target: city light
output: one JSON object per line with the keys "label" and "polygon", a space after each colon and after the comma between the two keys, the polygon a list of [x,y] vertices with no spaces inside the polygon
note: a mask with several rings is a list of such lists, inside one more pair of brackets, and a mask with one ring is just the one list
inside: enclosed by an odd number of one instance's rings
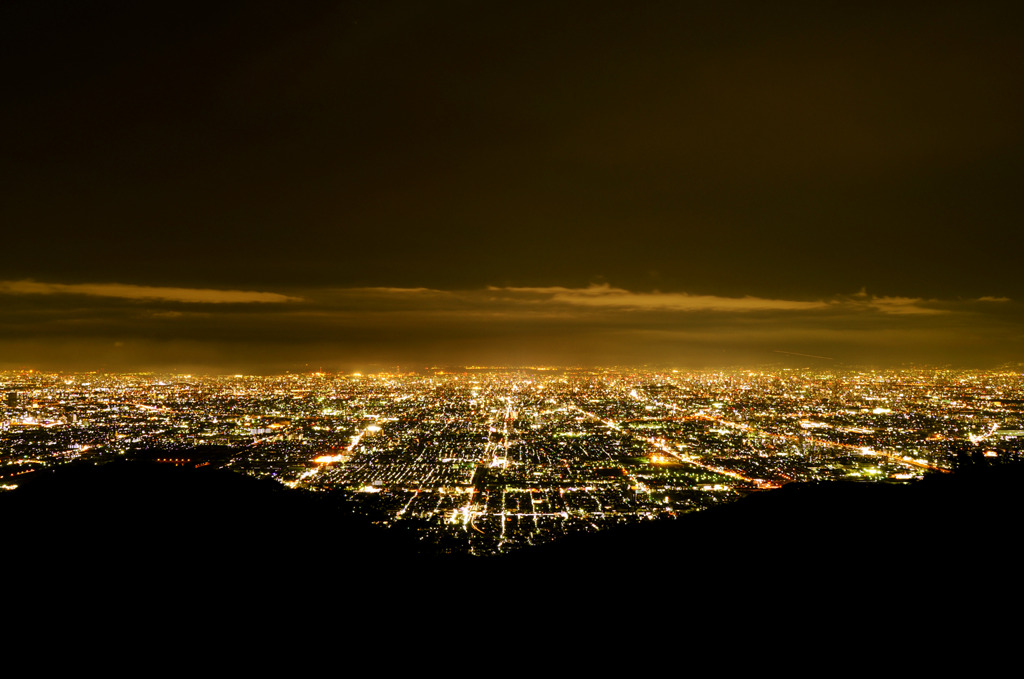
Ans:
{"label": "city light", "polygon": [[862,371],[697,372],[614,369],[468,369],[357,376],[322,372],[271,377],[19,372],[0,373],[3,406],[0,416],[0,488],[12,489],[33,472],[78,460],[106,461],[141,456],[163,466],[225,468],[308,492],[342,494],[386,523],[409,522],[426,542],[471,554],[495,554],[552,541],[567,535],[701,511],[757,491],[799,481],[911,482],[925,473],[947,473],[966,460],[1013,461],[1024,448],[1024,381],[1016,372]]}

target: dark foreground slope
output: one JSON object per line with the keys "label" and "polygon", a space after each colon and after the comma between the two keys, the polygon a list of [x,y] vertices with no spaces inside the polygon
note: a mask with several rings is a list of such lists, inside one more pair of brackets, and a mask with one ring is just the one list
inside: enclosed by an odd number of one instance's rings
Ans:
{"label": "dark foreground slope", "polygon": [[930,586],[960,586],[980,578],[1016,578],[1012,571],[1023,514],[1018,497],[1024,475],[1019,467],[980,468],[954,475],[931,477],[910,486],[859,483],[795,484],[701,513],[584,536],[492,559],[433,557],[418,553],[416,540],[405,533],[376,528],[336,498],[291,491],[272,481],[263,481],[222,470],[188,469],[138,462],[117,462],[99,466],[68,466],[0,496],[6,568],[65,568],[71,571],[133,575],[210,572],[245,574],[278,573],[359,581],[365,592],[380,594],[399,581],[436,587],[498,581],[525,587],[599,589],[618,579],[697,581],[731,587],[739,583],[776,583],[791,587],[844,587],[852,582],[893,579]]}
{"label": "dark foreground slope", "polygon": [[149,663],[192,651],[215,649],[233,665],[244,657],[260,665],[275,657],[292,660],[328,642],[323,661],[378,670],[404,658],[416,667],[453,662],[498,669],[512,657],[539,663],[538,644],[551,647],[563,666],[693,668],[695,663],[774,662],[790,667],[835,668],[861,656],[875,667],[885,652],[944,668],[951,652],[966,651],[972,664],[999,648],[1016,648],[992,641],[992,634],[1016,628],[1021,592],[1016,544],[1019,540],[1021,469],[1006,467],[926,479],[912,486],[853,484],[792,485],[697,514],[579,537],[493,559],[426,557],[407,534],[375,528],[335,497],[306,494],[230,472],[121,462],[60,469],[1,495],[0,603],[27,635],[70,631],[108,662],[141,647]]}
{"label": "dark foreground slope", "polygon": [[842,574],[892,574],[934,582],[974,574],[1007,572],[1017,553],[1024,511],[1019,496],[1024,480],[1024,468],[1016,466],[971,469],[957,474],[932,476],[910,485],[846,482],[791,484],[778,490],[754,494],[732,504],[667,522],[651,523],[570,540],[511,557],[525,566],[551,560],[577,570],[597,561],[612,569],[646,569],[653,574],[665,571],[683,574],[715,572],[776,575],[793,581],[818,582],[843,578]]}
{"label": "dark foreground slope", "polygon": [[43,474],[0,498],[0,507],[10,559],[47,566],[62,565],[74,571],[162,572],[188,573],[212,569],[265,569],[278,566],[315,567],[340,558],[333,566],[336,570],[368,568],[415,555],[414,547],[354,514],[340,502],[290,490],[274,481],[260,480],[221,469],[193,469],[140,461],[118,461],[99,466],[71,465]]}

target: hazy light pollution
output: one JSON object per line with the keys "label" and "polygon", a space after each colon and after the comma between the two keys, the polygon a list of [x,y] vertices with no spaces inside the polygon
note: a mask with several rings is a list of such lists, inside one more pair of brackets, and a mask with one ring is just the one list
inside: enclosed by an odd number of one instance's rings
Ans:
{"label": "hazy light pollution", "polygon": [[644,364],[695,367],[747,364],[862,364],[939,363],[983,368],[1021,360],[1024,287],[1019,271],[1024,100],[1024,11],[1013,3],[723,3],[463,2],[147,3],[58,3],[8,3],[0,11],[0,68],[10,96],[0,113],[0,208],[6,256],[0,268],[0,367],[257,371],[463,364]]}

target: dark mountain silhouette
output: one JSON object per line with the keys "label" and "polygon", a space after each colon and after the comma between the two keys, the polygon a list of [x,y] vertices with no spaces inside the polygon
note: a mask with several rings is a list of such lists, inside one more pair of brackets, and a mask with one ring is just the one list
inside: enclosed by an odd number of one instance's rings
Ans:
{"label": "dark mountain silhouette", "polygon": [[777,490],[753,494],[736,502],[667,522],[653,522],[586,536],[574,536],[563,541],[509,556],[524,564],[552,560],[577,566],[597,558],[606,564],[632,568],[656,568],[669,563],[686,572],[711,569],[787,573],[796,568],[799,577],[816,578],[838,563],[848,569],[911,569],[925,577],[954,564],[974,569],[996,567],[1016,552],[1016,537],[1023,514],[1017,495],[1024,479],[1024,466],[969,469],[953,475],[931,476],[911,485],[854,482],[794,483]]}
{"label": "dark mountain silhouette", "polygon": [[[1024,467],[972,468],[953,475],[930,477],[908,486],[860,483],[794,484],[699,513],[581,536],[503,556],[483,559],[422,554],[411,534],[376,527],[336,495],[292,491],[273,481],[259,480],[221,469],[178,467],[141,461],[119,461],[101,465],[70,465],[42,474],[0,498],[8,569],[61,568],[112,582],[126,576],[141,584],[168,578],[231,578],[249,583],[274,579],[303,582],[346,582],[347,597],[359,602],[396,602],[426,591],[442,592],[457,588],[484,593],[500,582],[502,591],[548,596],[609,596],[625,583],[653,583],[650,596],[677,603],[686,598],[726,598],[734,603],[761,596],[783,598],[874,583],[905,583],[909,588],[964,591],[1009,573],[1022,512],[1015,495],[1024,477]],[[666,592],[664,583],[681,583]]]}
{"label": "dark mountain silhouette", "polygon": [[151,568],[161,572],[213,567],[224,568],[283,566],[307,567],[338,560],[338,568],[367,568],[415,556],[414,546],[397,535],[388,534],[334,499],[289,490],[274,481],[260,480],[222,469],[181,467],[138,460],[121,460],[102,465],[74,464],[36,475],[30,482],[0,497],[0,504],[12,557],[36,564],[64,563],[76,569],[98,570],[128,566],[136,572]]}

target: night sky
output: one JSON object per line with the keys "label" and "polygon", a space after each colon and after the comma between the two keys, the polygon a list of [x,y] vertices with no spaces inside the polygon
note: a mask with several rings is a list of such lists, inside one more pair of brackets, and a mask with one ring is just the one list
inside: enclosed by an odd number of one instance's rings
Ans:
{"label": "night sky", "polygon": [[1024,362],[1024,219],[1024,12],[1018,3],[917,2],[398,2],[63,2],[11,0],[0,5],[0,224],[0,368],[246,372],[413,369],[436,365],[866,366],[913,364],[989,367]]}

